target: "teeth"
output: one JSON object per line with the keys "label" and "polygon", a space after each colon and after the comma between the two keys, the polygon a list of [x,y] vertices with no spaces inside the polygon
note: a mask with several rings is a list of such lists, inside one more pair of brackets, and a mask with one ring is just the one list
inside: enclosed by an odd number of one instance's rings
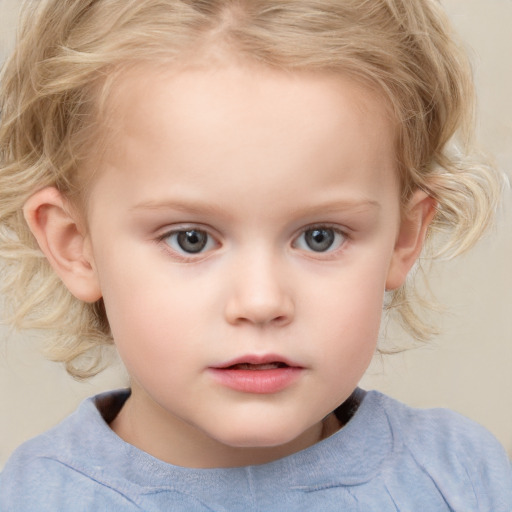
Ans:
{"label": "teeth", "polygon": [[272,362],[274,363],[256,364],[246,363],[242,363],[235,365],[230,368],[241,370],[270,370],[285,367],[287,364],[276,362]]}

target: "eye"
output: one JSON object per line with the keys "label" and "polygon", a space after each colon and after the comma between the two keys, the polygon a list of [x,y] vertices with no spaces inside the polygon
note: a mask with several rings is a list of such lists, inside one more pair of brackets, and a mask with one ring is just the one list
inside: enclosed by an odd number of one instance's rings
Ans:
{"label": "eye", "polygon": [[215,243],[212,237],[206,231],[195,229],[188,229],[184,230],[179,230],[168,233],[162,239],[166,243],[175,251],[179,253],[196,254],[206,251],[214,247]]}
{"label": "eye", "polygon": [[326,252],[336,250],[342,245],[346,238],[341,231],[334,228],[326,227],[313,227],[304,231],[296,240],[293,246],[303,250],[318,252]]}

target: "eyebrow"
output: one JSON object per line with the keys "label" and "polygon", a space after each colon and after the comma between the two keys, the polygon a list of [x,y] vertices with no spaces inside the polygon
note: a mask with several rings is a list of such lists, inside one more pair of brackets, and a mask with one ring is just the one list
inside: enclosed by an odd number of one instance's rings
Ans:
{"label": "eyebrow", "polygon": [[[197,214],[221,216],[227,216],[225,210],[219,206],[214,204],[191,201],[186,201],[179,199],[166,199],[162,200],[150,200],[141,202],[130,208],[130,211],[156,210],[157,211],[174,210],[192,214]],[[364,198],[359,199],[349,198],[336,200],[332,199],[325,202],[308,207],[302,208],[297,208],[294,213],[306,216],[327,213],[343,211],[351,211],[356,212],[364,210],[372,210],[379,211],[382,205],[376,200]]]}
{"label": "eyebrow", "polygon": [[357,212],[367,210],[379,211],[381,209],[381,205],[378,201],[370,199],[354,199],[350,199],[330,200],[324,203],[300,209],[300,213],[304,215],[311,215],[334,212],[345,211],[350,211]]}
{"label": "eyebrow", "polygon": [[139,203],[129,209],[134,212],[142,210],[175,210],[195,214],[209,214],[220,215],[224,214],[223,210],[220,207],[213,204],[205,203],[198,203],[194,201],[188,201],[168,199],[169,200],[150,200]]}

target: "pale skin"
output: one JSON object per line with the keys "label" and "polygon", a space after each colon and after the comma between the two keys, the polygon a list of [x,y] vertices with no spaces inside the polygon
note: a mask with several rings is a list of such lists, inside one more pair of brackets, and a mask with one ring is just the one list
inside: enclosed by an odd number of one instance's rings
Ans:
{"label": "pale skin", "polygon": [[[265,463],[308,447],[340,428],[331,412],[353,392],[375,352],[385,290],[401,287],[420,252],[428,225],[434,214],[434,201],[418,190],[402,210],[396,164],[394,122],[381,96],[341,75],[282,72],[229,62],[222,65],[184,69],[147,68],[126,74],[116,86],[111,108],[115,137],[91,187],[87,211],[78,213],[56,189],[49,187],[36,192],[25,204],[25,216],[45,255],[71,292],[81,300],[92,302],[103,297],[114,340],[131,378],[132,394],[111,426],[121,438],[160,459],[180,466],[210,468]],[[283,389],[265,393],[233,389],[217,379],[215,370],[231,361],[265,357],[294,366],[295,376]]]}

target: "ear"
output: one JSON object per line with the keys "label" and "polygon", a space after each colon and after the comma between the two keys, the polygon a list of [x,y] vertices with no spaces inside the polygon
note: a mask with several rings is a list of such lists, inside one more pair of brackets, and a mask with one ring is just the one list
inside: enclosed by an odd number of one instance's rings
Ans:
{"label": "ear", "polygon": [[94,302],[101,298],[101,292],[92,256],[92,251],[89,239],[83,235],[77,218],[67,201],[55,187],[47,187],[33,194],[26,202],[23,209],[25,218],[42,251],[55,271],[72,294],[79,299],[86,302]]}
{"label": "ear", "polygon": [[419,189],[413,195],[409,202],[406,210],[402,216],[400,227],[388,273],[386,283],[386,290],[395,290],[403,285],[409,272],[419,256],[421,252],[425,239],[428,227],[436,212],[436,204],[435,200]]}

